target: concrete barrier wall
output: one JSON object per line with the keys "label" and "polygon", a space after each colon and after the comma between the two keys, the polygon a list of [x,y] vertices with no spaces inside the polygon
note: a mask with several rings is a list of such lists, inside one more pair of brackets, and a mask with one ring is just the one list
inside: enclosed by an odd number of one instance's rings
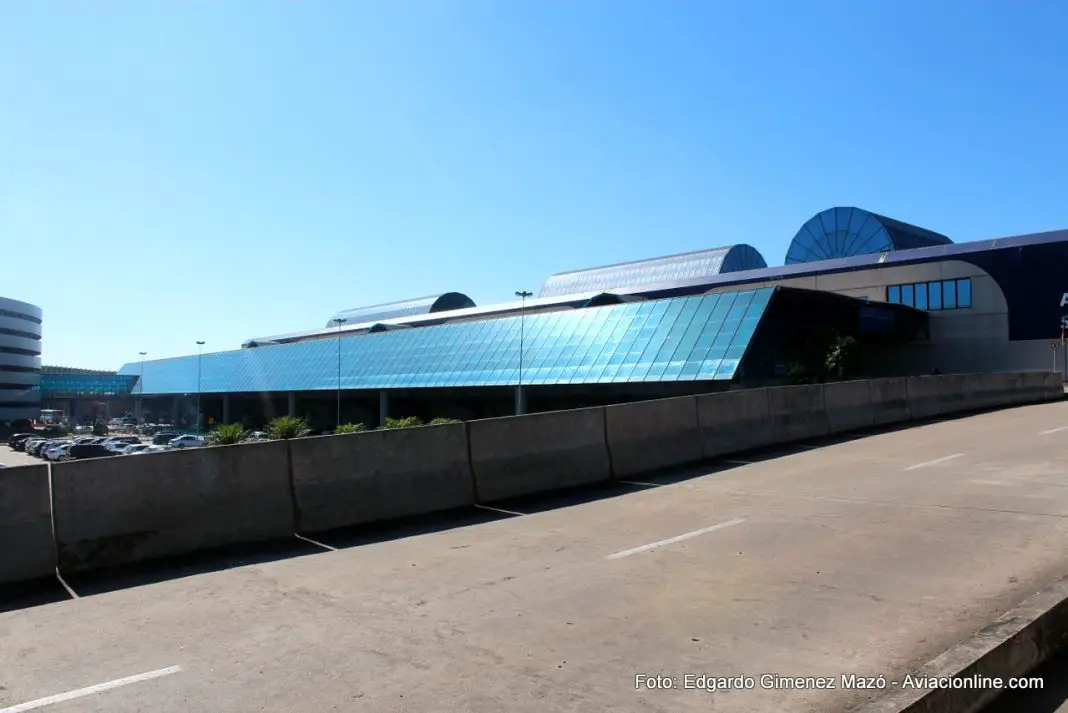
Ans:
{"label": "concrete barrier wall", "polygon": [[868,381],[858,380],[828,383],[823,386],[823,395],[829,433],[838,433],[869,428],[874,425],[872,404],[870,396],[870,386]]}
{"label": "concrete barrier wall", "polygon": [[769,388],[760,388],[697,396],[697,410],[703,457],[710,458],[767,446],[775,442],[772,427],[769,406]]}
{"label": "concrete barrier wall", "polygon": [[473,421],[468,423],[471,461],[479,503],[610,480],[611,474],[606,438],[605,410],[601,408],[582,409]]}
{"label": "concrete barrier wall", "polygon": [[626,477],[691,463],[703,459],[697,413],[697,397],[684,397],[646,401],[605,407],[608,449],[611,457],[612,470],[615,477]]}
{"label": "concrete barrier wall", "polygon": [[906,377],[907,394],[910,415],[911,419],[924,419],[940,415],[943,411],[940,389],[939,376],[922,376],[918,377]]}
{"label": "concrete barrier wall", "polygon": [[903,377],[895,378],[876,379],[868,381],[869,391],[869,398],[872,410],[873,426],[879,426],[908,421],[911,417],[908,398],[907,379]]}
{"label": "concrete barrier wall", "polygon": [[153,454],[64,462],[52,465],[53,504],[59,568],[64,573],[213,548],[225,545],[291,537],[294,525],[286,442],[275,442],[184,450]]}
{"label": "concrete barrier wall", "polygon": [[969,410],[973,401],[970,397],[968,389],[968,375],[942,375],[936,377],[942,414],[948,414]]}
{"label": "concrete barrier wall", "polygon": [[297,509],[297,530],[303,532],[312,532],[475,505],[474,488],[468,456],[466,426],[462,423],[290,440],[293,485]]}
{"label": "concrete barrier wall", "polygon": [[47,464],[0,468],[0,584],[32,580],[55,575],[55,550],[53,542],[51,507]]}
{"label": "concrete barrier wall", "polygon": [[769,389],[769,412],[772,426],[773,442],[781,443],[823,436],[830,432],[824,398],[824,387],[820,385],[798,385],[773,388]]}

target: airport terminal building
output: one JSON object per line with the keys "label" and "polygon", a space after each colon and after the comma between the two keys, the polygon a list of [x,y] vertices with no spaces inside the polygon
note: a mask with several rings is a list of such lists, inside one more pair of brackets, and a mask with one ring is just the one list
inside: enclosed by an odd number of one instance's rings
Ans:
{"label": "airport terminal building", "polygon": [[1068,283],[1059,273],[1068,256],[1068,230],[956,244],[947,236],[860,209],[847,207],[824,210],[803,225],[789,245],[783,267],[770,267],[754,247],[739,245],[552,275],[536,296],[481,308],[460,291],[338,312],[318,329],[246,340],[241,349],[124,365],[118,374],[133,378],[130,396],[182,420],[200,393],[205,414],[214,420],[259,419],[288,412],[332,425],[340,397],[344,420],[375,423],[385,415],[479,417],[682,394],[824,378],[828,346],[852,336],[858,346],[854,376],[955,372],[1063,369],[1062,326],[1068,318]]}

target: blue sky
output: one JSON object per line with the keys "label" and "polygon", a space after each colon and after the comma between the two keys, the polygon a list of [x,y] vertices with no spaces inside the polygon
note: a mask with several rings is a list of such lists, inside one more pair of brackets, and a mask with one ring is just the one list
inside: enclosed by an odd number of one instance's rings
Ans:
{"label": "blue sky", "polygon": [[741,242],[754,244],[772,264],[781,264],[790,238],[808,217],[833,205],[857,205],[966,240],[1068,227],[1068,6],[1061,2],[958,0],[719,2],[712,0],[521,0],[305,1],[141,0],[134,2],[0,2],[0,294],[40,305],[45,311],[45,363],[115,369],[146,349],[152,358],[192,353],[199,338],[212,350],[236,349],[243,339],[321,326],[338,309],[450,290],[465,291],[481,305],[505,300],[517,289],[536,290],[552,272]]}

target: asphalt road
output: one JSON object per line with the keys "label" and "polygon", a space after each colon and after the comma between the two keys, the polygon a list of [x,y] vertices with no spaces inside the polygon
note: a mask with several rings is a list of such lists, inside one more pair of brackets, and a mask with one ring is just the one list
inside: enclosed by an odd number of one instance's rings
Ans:
{"label": "asphalt road", "polygon": [[[840,675],[901,677],[1068,572],[1068,405],[1059,402],[947,421],[817,448],[802,448],[769,460],[721,463],[685,480],[619,486],[620,495],[538,512],[531,503],[503,507],[522,513],[467,526],[351,547],[358,538],[320,537],[333,551],[298,542],[310,554],[111,591],[100,579],[68,582],[82,598],[0,613],[0,713],[29,702],[66,713],[310,711],[544,711],[549,710],[834,712],[848,710],[877,692],[841,688]],[[755,689],[713,692],[687,688],[688,676],[753,676]],[[835,690],[761,688],[761,674],[780,677],[827,676],[839,683]],[[638,675],[664,676],[675,688],[635,690]]]}

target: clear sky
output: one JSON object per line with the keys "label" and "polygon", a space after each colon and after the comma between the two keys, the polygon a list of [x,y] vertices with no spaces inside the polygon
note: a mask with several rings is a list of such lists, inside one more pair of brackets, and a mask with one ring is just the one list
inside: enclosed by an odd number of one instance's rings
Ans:
{"label": "clear sky", "polygon": [[451,290],[466,292],[482,305],[507,300],[518,288],[535,291],[552,272],[741,242],[754,244],[771,264],[781,264],[789,241],[804,221],[827,206],[856,205],[926,227],[960,241],[1068,227],[1068,3],[1036,0],[841,0],[837,2],[676,0],[324,0],[21,2],[0,2],[0,293],[44,308],[44,363],[114,369],[147,350],[151,358],[194,353],[198,338],[211,350],[235,349],[246,338],[321,327],[335,310]]}

